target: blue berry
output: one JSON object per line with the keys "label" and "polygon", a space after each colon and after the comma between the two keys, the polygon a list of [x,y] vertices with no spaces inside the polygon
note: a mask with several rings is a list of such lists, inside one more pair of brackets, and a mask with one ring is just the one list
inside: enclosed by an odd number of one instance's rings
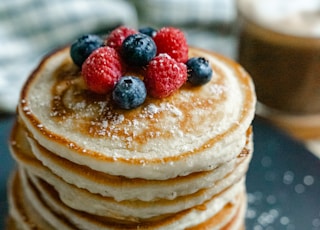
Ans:
{"label": "blue berry", "polygon": [[121,49],[121,55],[127,64],[135,66],[143,66],[147,65],[152,58],[155,57],[157,50],[156,46],[152,38],[147,35],[141,33],[137,33],[129,36],[123,41]]}
{"label": "blue berry", "polygon": [[187,66],[188,77],[188,81],[193,85],[200,86],[198,85],[203,85],[210,81],[212,77],[212,72],[213,72],[208,60],[202,57],[193,57],[188,60],[186,64]]}
{"label": "blue berry", "polygon": [[103,46],[104,42],[103,39],[96,35],[95,35],[87,34],[89,35],[84,35],[79,38],[71,45],[70,54],[71,57],[73,61],[77,66],[81,67],[84,62],[89,55],[95,50],[100,47]]}
{"label": "blue berry", "polygon": [[157,30],[151,27],[143,27],[139,29],[139,32],[143,34],[145,34],[151,37],[154,37],[157,32]]}
{"label": "blue berry", "polygon": [[141,81],[138,77],[128,76],[123,76],[115,86],[114,91],[113,89],[112,96],[113,100],[120,108],[125,109],[131,109],[135,108],[139,106],[145,101],[147,94],[147,92],[144,84],[142,80]]}

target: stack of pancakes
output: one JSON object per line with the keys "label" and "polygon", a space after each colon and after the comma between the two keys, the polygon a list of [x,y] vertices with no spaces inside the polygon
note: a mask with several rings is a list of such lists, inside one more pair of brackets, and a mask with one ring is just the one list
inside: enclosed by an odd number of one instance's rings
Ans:
{"label": "stack of pancakes", "polygon": [[18,109],[18,119],[12,131],[10,144],[12,155],[18,163],[18,167],[12,178],[9,191],[10,211],[9,229],[219,229],[241,229],[244,225],[244,214],[246,206],[245,183],[245,176],[252,154],[252,138],[251,123],[254,115],[255,103],[254,87],[248,74],[236,63],[219,55],[195,48],[189,48],[189,57],[202,56],[210,61],[214,74],[212,80],[204,86],[196,87],[186,84],[173,95],[163,99],[147,98],[143,105],[133,110],[122,110],[115,107],[107,95],[96,95],[85,88],[81,75],[81,70],[73,64],[69,54],[69,46],[51,54],[44,59],[27,81],[22,91]]}

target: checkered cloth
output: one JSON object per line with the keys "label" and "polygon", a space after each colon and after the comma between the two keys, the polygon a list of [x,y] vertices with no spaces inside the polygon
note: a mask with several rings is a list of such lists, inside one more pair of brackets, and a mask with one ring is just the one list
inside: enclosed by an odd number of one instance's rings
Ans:
{"label": "checkered cloth", "polygon": [[0,5],[0,42],[1,46],[0,53],[0,111],[11,112],[15,111],[20,89],[26,78],[35,67],[42,57],[46,53],[52,49],[73,41],[79,36],[86,33],[105,33],[112,28],[121,24],[136,27],[138,22],[136,10],[131,4],[125,1],[117,0],[89,0],[91,1],[81,0],[12,0],[8,1],[2,1]]}
{"label": "checkered cloth", "polygon": [[140,17],[146,24],[167,25],[176,25],[180,26],[189,25],[205,25],[217,23],[232,23],[236,16],[236,12],[235,5],[236,0],[142,0],[134,0],[139,9]]}

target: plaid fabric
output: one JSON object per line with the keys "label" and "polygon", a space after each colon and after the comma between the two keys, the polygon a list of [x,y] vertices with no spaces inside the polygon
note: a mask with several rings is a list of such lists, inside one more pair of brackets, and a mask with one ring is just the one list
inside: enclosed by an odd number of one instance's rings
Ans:
{"label": "plaid fabric", "polygon": [[138,7],[141,18],[146,24],[152,23],[156,25],[176,25],[180,26],[189,25],[198,25],[218,23],[232,23],[236,16],[235,3],[236,0],[142,0],[134,0],[134,1]]}
{"label": "plaid fabric", "polygon": [[79,36],[86,33],[105,33],[112,28],[121,24],[125,24],[133,27],[137,27],[137,16],[135,8],[129,3],[125,1],[105,0],[52,0],[48,1],[44,0],[12,0],[8,1],[2,1],[0,5],[0,42],[1,46],[0,55],[0,111],[14,111],[16,106],[20,89],[23,83],[28,75],[40,60],[42,56],[50,50],[54,48],[65,44],[71,42]]}

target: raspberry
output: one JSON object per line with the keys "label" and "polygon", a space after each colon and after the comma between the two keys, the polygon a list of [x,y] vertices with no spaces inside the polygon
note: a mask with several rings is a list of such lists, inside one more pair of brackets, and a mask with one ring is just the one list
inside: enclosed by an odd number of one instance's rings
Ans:
{"label": "raspberry", "polygon": [[157,52],[158,54],[162,53],[166,53],[179,62],[181,62],[185,63],[188,59],[188,47],[186,39],[184,33],[180,30],[176,28],[172,27],[162,27],[156,34],[153,38],[157,46]]}
{"label": "raspberry", "polygon": [[82,69],[82,73],[83,77],[88,89],[96,93],[102,94],[110,92],[121,77],[122,75],[122,68],[119,54],[117,52],[114,48],[108,47],[101,47],[92,52],[90,56],[86,60],[83,64]]}
{"label": "raspberry", "polygon": [[166,54],[161,54],[152,59],[148,65],[146,75],[144,79],[145,84],[149,95],[156,98],[163,98],[169,96],[182,86],[186,82],[187,78],[187,68],[185,64],[177,62],[177,61]]}
{"label": "raspberry", "polygon": [[117,50],[119,50],[124,40],[130,35],[138,33],[136,30],[128,27],[123,26],[119,26],[121,27],[118,27],[112,31],[111,32],[108,37],[106,41],[105,40],[106,45],[114,48]]}

